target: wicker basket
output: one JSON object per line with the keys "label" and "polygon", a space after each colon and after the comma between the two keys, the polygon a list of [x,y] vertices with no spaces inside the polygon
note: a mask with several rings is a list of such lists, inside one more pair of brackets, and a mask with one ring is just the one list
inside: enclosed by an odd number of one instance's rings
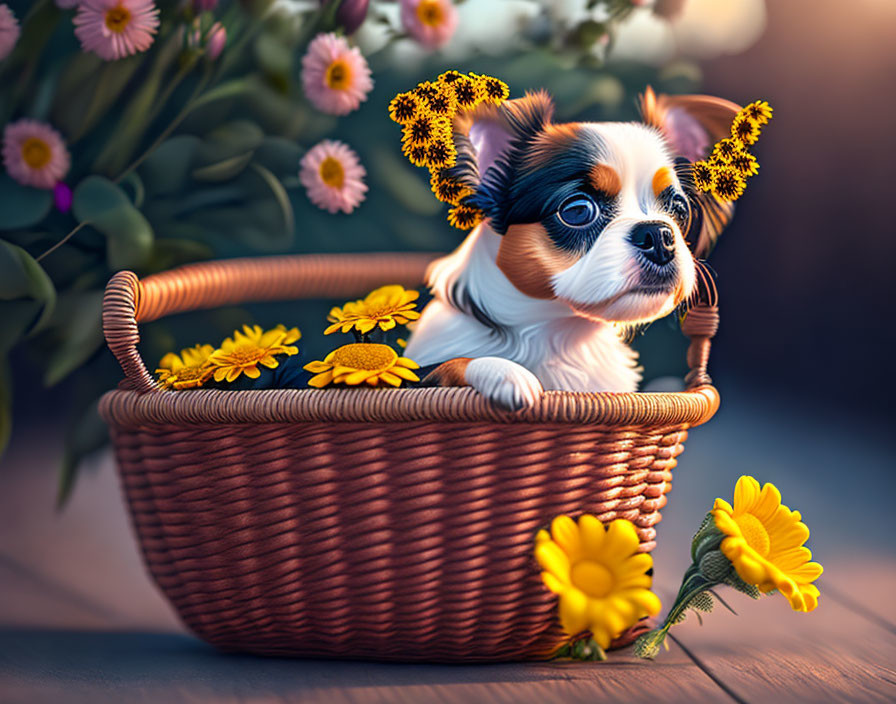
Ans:
{"label": "wicker basket", "polygon": [[419,286],[432,255],[380,254],[276,257],[195,264],[139,280],[132,272],[120,272],[111,279],[104,298],[103,320],[106,339],[127,378],[101,401],[101,413],[110,426],[127,501],[146,564],[155,581],[193,632],[222,650],[284,655],[439,661],[495,661],[546,657],[563,638],[556,621],[556,598],[541,585],[533,555],[533,534],[558,514],[596,513],[605,522],[621,516],[637,524],[643,551],[651,551],[676,462],[689,428],[711,418],[720,401],[704,370],[718,319],[715,307],[698,307],[686,318],[685,332],[691,337],[689,390],[679,393],[547,393],[534,408],[512,414],[493,407],[470,388],[281,390],[168,392],[158,388],[137,353],[138,323],[185,311],[259,300],[358,296],[383,282]]}

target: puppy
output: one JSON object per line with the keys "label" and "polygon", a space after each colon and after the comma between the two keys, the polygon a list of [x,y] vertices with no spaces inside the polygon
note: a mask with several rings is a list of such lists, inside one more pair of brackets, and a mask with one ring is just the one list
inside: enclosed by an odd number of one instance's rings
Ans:
{"label": "puppy", "polygon": [[698,276],[696,259],[705,256],[732,214],[732,206],[694,188],[688,176],[690,162],[702,157],[716,140],[727,132],[739,105],[707,96],[656,96],[649,87],[641,101],[643,123],[553,123],[553,103],[544,91],[496,106],[482,106],[454,118],[454,139],[459,158],[451,173],[473,192],[464,202],[483,211],[485,218],[453,253],[433,263],[426,278],[434,296],[408,341],[406,354],[423,366],[439,365],[423,382],[430,385],[469,385],[505,409],[517,409],[534,404],[544,389],[597,392],[636,391],[641,377],[636,354],[620,336],[620,326],[637,326],[663,317],[688,301]]}

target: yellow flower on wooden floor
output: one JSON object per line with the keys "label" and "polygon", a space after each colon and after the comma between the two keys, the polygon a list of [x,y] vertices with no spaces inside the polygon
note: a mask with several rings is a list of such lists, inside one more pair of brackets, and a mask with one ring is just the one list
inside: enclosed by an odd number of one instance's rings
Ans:
{"label": "yellow flower on wooden floor", "polygon": [[292,345],[302,336],[297,328],[287,329],[281,324],[266,332],[258,325],[252,326],[244,325],[242,331],[235,331],[233,336],[225,339],[220,348],[212,353],[208,361],[213,368],[215,381],[233,382],[242,374],[253,379],[259,378],[261,371],[257,365],[275,369],[279,364],[276,355],[294,355],[298,353],[298,348]]}
{"label": "yellow flower on wooden floor", "polygon": [[200,387],[210,378],[213,372],[208,360],[215,349],[210,345],[202,345],[198,344],[193,347],[183,349],[179,355],[175,353],[168,353],[159,361],[159,366],[156,370],[159,380],[166,388],[180,390]]}
{"label": "yellow flower on wooden floor", "polygon": [[339,331],[348,332],[353,329],[365,335],[377,327],[385,332],[399,325],[403,325],[420,317],[420,313],[415,310],[419,293],[414,290],[407,290],[399,285],[388,285],[374,290],[363,299],[346,303],[342,308],[336,307],[332,308],[327,318],[332,324],[324,331],[325,336]]}
{"label": "yellow flower on wooden floor", "polygon": [[543,571],[541,576],[546,587],[559,596],[559,614],[562,627],[571,637],[588,629],[599,646],[606,649],[613,640],[643,617],[656,615],[662,607],[659,598],[650,590],[652,559],[648,553],[638,553],[639,539],[634,524],[618,518],[606,526],[596,517],[587,514],[581,516],[577,523],[563,514],[553,520],[550,534],[542,529],[536,537],[535,556]]}
{"label": "yellow flower on wooden floor", "polygon": [[721,543],[721,551],[730,560],[741,579],[758,587],[761,592],[780,591],[788,600],[794,610],[807,612],[816,609],[819,591],[813,583],[823,572],[821,564],[811,561],[811,551],[803,545],[811,534],[808,528],[801,520],[801,515],[781,503],[781,494],[774,485],[767,483],[761,487],[754,477],[742,476],[737,482],[734,493],[733,506],[721,498],[716,499],[711,513],[718,529],[726,536]]}
{"label": "yellow flower on wooden floor", "polygon": [[418,364],[408,358],[400,357],[389,345],[374,343],[353,343],[339,348],[330,353],[323,361],[314,361],[305,365],[304,369],[316,375],[308,381],[310,386],[319,388],[332,384],[358,385],[365,383],[371,386],[378,386],[382,383],[397,387],[404,381],[419,381],[419,377],[411,370],[420,368]]}

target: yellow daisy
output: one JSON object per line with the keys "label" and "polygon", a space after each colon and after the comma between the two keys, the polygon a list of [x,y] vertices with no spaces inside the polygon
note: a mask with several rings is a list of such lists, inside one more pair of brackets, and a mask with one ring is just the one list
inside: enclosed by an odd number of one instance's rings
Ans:
{"label": "yellow daisy", "polygon": [[283,324],[265,332],[259,325],[251,326],[245,325],[242,332],[235,331],[233,337],[226,338],[220,348],[212,353],[208,361],[214,369],[214,381],[234,382],[241,374],[256,380],[260,375],[259,364],[268,368],[276,368],[279,364],[276,355],[284,354],[290,356],[298,353],[298,348],[292,345],[302,336],[297,328],[287,330]]}
{"label": "yellow daisy", "polygon": [[719,162],[726,163],[730,162],[733,157],[743,151],[744,147],[743,143],[736,139],[732,138],[725,138],[716,143],[712,152],[712,157]]}
{"label": "yellow daisy", "polygon": [[732,123],[731,132],[733,138],[741,142],[745,145],[750,145],[755,144],[760,135],[760,127],[759,123],[748,117],[744,112],[740,112],[735,118]]}
{"label": "yellow daisy", "polygon": [[751,176],[757,174],[759,169],[759,164],[755,157],[746,151],[734,156],[730,163],[730,167],[745,177]]}
{"label": "yellow daisy", "polygon": [[638,553],[639,541],[635,526],[630,522],[618,518],[605,527],[596,517],[587,514],[580,517],[578,523],[563,514],[552,521],[550,534],[543,529],[536,537],[535,556],[543,571],[541,576],[546,587],[559,596],[559,614],[562,627],[571,637],[589,629],[596,643],[605,649],[617,637],[643,617],[657,614],[661,607],[660,599],[650,590],[652,559],[648,553]]}
{"label": "yellow daisy", "polygon": [[695,186],[702,191],[711,191],[712,185],[713,169],[706,160],[696,161],[692,166],[692,174]]}
{"label": "yellow daisy", "polygon": [[418,114],[418,112],[421,108],[420,99],[412,92],[406,93],[399,93],[390,103],[388,108],[390,117],[393,121],[403,125],[412,121]]}
{"label": "yellow daisy", "polygon": [[364,299],[346,303],[342,308],[336,307],[332,308],[327,318],[332,324],[324,332],[325,336],[338,331],[347,332],[353,329],[365,335],[377,327],[386,332],[399,324],[403,325],[420,317],[420,313],[415,310],[419,293],[414,290],[407,290],[399,285],[387,285],[374,290]]}
{"label": "yellow daisy", "polygon": [[745,179],[736,169],[729,165],[721,165],[713,168],[713,179],[712,190],[715,195],[724,200],[733,201],[738,199],[743,193],[745,189]]}
{"label": "yellow daisy", "polygon": [[465,230],[470,229],[478,225],[484,218],[484,214],[482,210],[464,205],[457,205],[449,210],[448,221],[454,227]]}
{"label": "yellow daisy", "polygon": [[766,101],[755,101],[744,107],[740,113],[760,125],[767,124],[772,117],[773,109]]}
{"label": "yellow daisy", "polygon": [[801,515],[781,503],[781,494],[774,485],[767,483],[761,488],[757,480],[748,476],[741,476],[736,485],[732,505],[720,498],[716,499],[711,513],[718,529],[726,536],[721,542],[721,550],[732,563],[741,579],[756,586],[764,593],[777,590],[787,598],[794,610],[807,612],[816,609],[819,591],[812,583],[823,573],[822,565],[811,561],[811,552],[804,545],[810,534],[808,527],[801,521]]}
{"label": "yellow daisy", "polygon": [[456,205],[465,197],[472,194],[472,189],[459,181],[447,175],[444,171],[434,170],[431,175],[430,183],[432,191],[440,201]]}
{"label": "yellow daisy", "polygon": [[419,381],[419,377],[411,370],[418,369],[419,365],[409,358],[401,357],[388,345],[375,343],[353,343],[339,348],[330,353],[323,361],[313,361],[305,365],[304,369],[315,374],[308,382],[310,386],[320,388],[330,384],[358,385],[365,383],[371,386],[377,386],[383,383],[397,387],[401,385],[402,380]]}
{"label": "yellow daisy", "polygon": [[193,347],[183,349],[180,355],[173,353],[166,354],[160,361],[156,372],[159,376],[159,380],[166,388],[181,389],[197,388],[203,385],[211,376],[213,372],[212,368],[207,361],[215,349],[210,345],[202,345],[198,344]]}
{"label": "yellow daisy", "polygon": [[509,87],[502,80],[486,75],[480,75],[475,78],[479,84],[481,93],[483,97],[483,101],[498,105],[509,97]]}

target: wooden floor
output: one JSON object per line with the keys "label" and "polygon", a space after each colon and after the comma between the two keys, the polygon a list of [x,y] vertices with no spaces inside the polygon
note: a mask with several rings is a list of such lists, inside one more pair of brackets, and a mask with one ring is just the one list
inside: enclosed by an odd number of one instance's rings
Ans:
{"label": "wooden floor", "polygon": [[[53,513],[52,501],[59,432],[38,427],[18,437],[0,469],[0,699],[1,703],[210,702],[450,702],[574,703],[579,702],[896,702],[896,571],[887,491],[892,487],[892,463],[878,428],[846,424],[814,408],[778,410],[779,404],[728,393],[725,410],[707,427],[694,430],[678,469],[656,549],[656,588],[669,604],[687,560],[688,537],[716,496],[730,496],[736,477],[745,472],[778,484],[787,502],[800,509],[814,536],[809,544],[824,567],[819,608],[811,614],[793,614],[780,596],[755,602],[732,591],[722,593],[740,616],[718,609],[699,624],[694,617],[674,629],[670,650],[651,663],[638,660],[627,650],[611,653],[609,662],[444,666],[270,659],[219,654],[186,633],[143,572],[118,489],[113,463],[107,454],[95,459],[65,513]],[[818,432],[837,421],[838,433]]]}

